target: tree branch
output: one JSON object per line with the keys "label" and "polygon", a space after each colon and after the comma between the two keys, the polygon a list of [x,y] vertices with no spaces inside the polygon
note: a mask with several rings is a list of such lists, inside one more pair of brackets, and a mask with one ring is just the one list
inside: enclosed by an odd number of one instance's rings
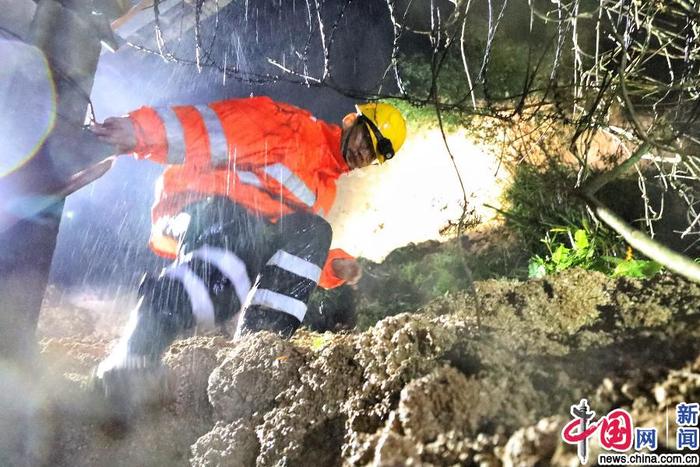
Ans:
{"label": "tree branch", "polygon": [[700,283],[700,264],[696,263],[686,256],[676,252],[651,238],[643,232],[631,226],[606,206],[591,195],[581,194],[599,219],[623,237],[632,248],[638,250],[646,256],[664,266],[670,270],[694,282]]}
{"label": "tree branch", "polygon": [[629,158],[609,171],[603,172],[590,179],[581,187],[580,192],[585,196],[592,196],[601,188],[608,183],[618,178],[634,166],[648,151],[651,146],[648,142],[643,142]]}

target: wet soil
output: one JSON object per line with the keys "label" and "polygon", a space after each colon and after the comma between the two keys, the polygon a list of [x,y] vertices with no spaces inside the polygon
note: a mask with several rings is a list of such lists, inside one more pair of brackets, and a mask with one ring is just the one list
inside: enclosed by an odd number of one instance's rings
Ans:
{"label": "wet soil", "polygon": [[[612,279],[596,272],[571,270],[539,280],[484,280],[475,282],[473,294],[467,289],[445,293],[424,303],[419,300],[364,329],[321,333],[303,329],[289,342],[264,332],[235,342],[222,335],[192,337],[173,344],[164,361],[169,370],[169,391],[152,406],[144,406],[133,414],[128,429],[115,434],[105,424],[105,411],[86,388],[89,371],[110,346],[106,339],[87,334],[43,339],[43,358],[51,367],[40,388],[33,391],[34,421],[43,427],[31,448],[37,463],[63,466],[120,465],[266,466],[279,465],[569,465],[576,460],[575,451],[561,443],[560,435],[571,405],[586,397],[598,415],[616,407],[628,408],[639,426],[663,426],[665,409],[680,401],[698,401],[700,394],[700,286],[666,273],[648,280]],[[360,321],[364,300],[353,291]],[[382,295],[378,283],[368,297]],[[658,440],[662,449],[674,449],[662,439]],[[375,302],[372,317],[382,307]]]}

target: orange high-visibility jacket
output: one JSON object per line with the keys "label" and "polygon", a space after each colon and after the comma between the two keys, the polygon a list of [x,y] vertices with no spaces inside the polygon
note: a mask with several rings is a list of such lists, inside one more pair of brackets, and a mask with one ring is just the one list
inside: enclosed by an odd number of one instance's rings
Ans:
{"label": "orange high-visibility jacket", "polygon": [[[340,151],[341,128],[317,119],[305,110],[264,97],[216,101],[208,105],[191,105],[168,108],[143,107],[129,114],[137,139],[134,157],[168,165],[156,186],[156,199],[152,212],[153,225],[150,246],[159,255],[175,259],[177,252],[177,240],[167,234],[165,226],[189,204],[213,195],[226,197],[275,223],[283,215],[299,210],[308,210],[321,215],[328,213],[334,201],[338,176],[350,170]],[[329,265],[332,259],[351,257],[341,250],[331,250],[319,284],[328,289],[344,282],[332,274]]]}

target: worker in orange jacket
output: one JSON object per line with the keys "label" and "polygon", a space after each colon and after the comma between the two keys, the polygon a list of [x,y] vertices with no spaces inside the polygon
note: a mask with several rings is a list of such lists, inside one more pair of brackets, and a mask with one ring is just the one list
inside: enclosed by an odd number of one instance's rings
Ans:
{"label": "worker in orange jacket", "polygon": [[98,379],[110,371],[125,368],[147,368],[159,365],[161,355],[179,333],[195,326],[208,327],[238,317],[236,336],[264,329],[289,338],[303,321],[308,300],[318,284],[326,288],[359,281],[361,270],[355,259],[341,250],[329,250],[333,230],[323,216],[330,211],[336,192],[336,179],[347,171],[390,159],[405,141],[406,124],[398,109],[387,103],[369,103],[356,106],[357,112],[346,115],[340,127],[321,121],[305,110],[264,97],[256,97],[168,108],[143,107],[122,118],[109,118],[92,129],[105,142],[115,145],[119,153],[132,153],[136,158],[150,160],[168,166],[156,186],[156,201],[152,211],[151,249],[158,254],[174,260],[158,277],[145,276],[139,290],[139,304],[121,342],[97,370]]}

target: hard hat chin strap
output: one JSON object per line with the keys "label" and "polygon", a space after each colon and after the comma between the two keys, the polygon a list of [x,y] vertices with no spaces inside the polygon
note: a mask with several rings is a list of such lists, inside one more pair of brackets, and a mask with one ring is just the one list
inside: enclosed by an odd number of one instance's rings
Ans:
{"label": "hard hat chin strap", "polygon": [[380,130],[373,121],[364,115],[361,114],[357,117],[360,122],[364,123],[373,134],[377,142],[376,147],[377,152],[385,159],[391,159],[395,153],[392,142],[388,138],[384,137]]}

